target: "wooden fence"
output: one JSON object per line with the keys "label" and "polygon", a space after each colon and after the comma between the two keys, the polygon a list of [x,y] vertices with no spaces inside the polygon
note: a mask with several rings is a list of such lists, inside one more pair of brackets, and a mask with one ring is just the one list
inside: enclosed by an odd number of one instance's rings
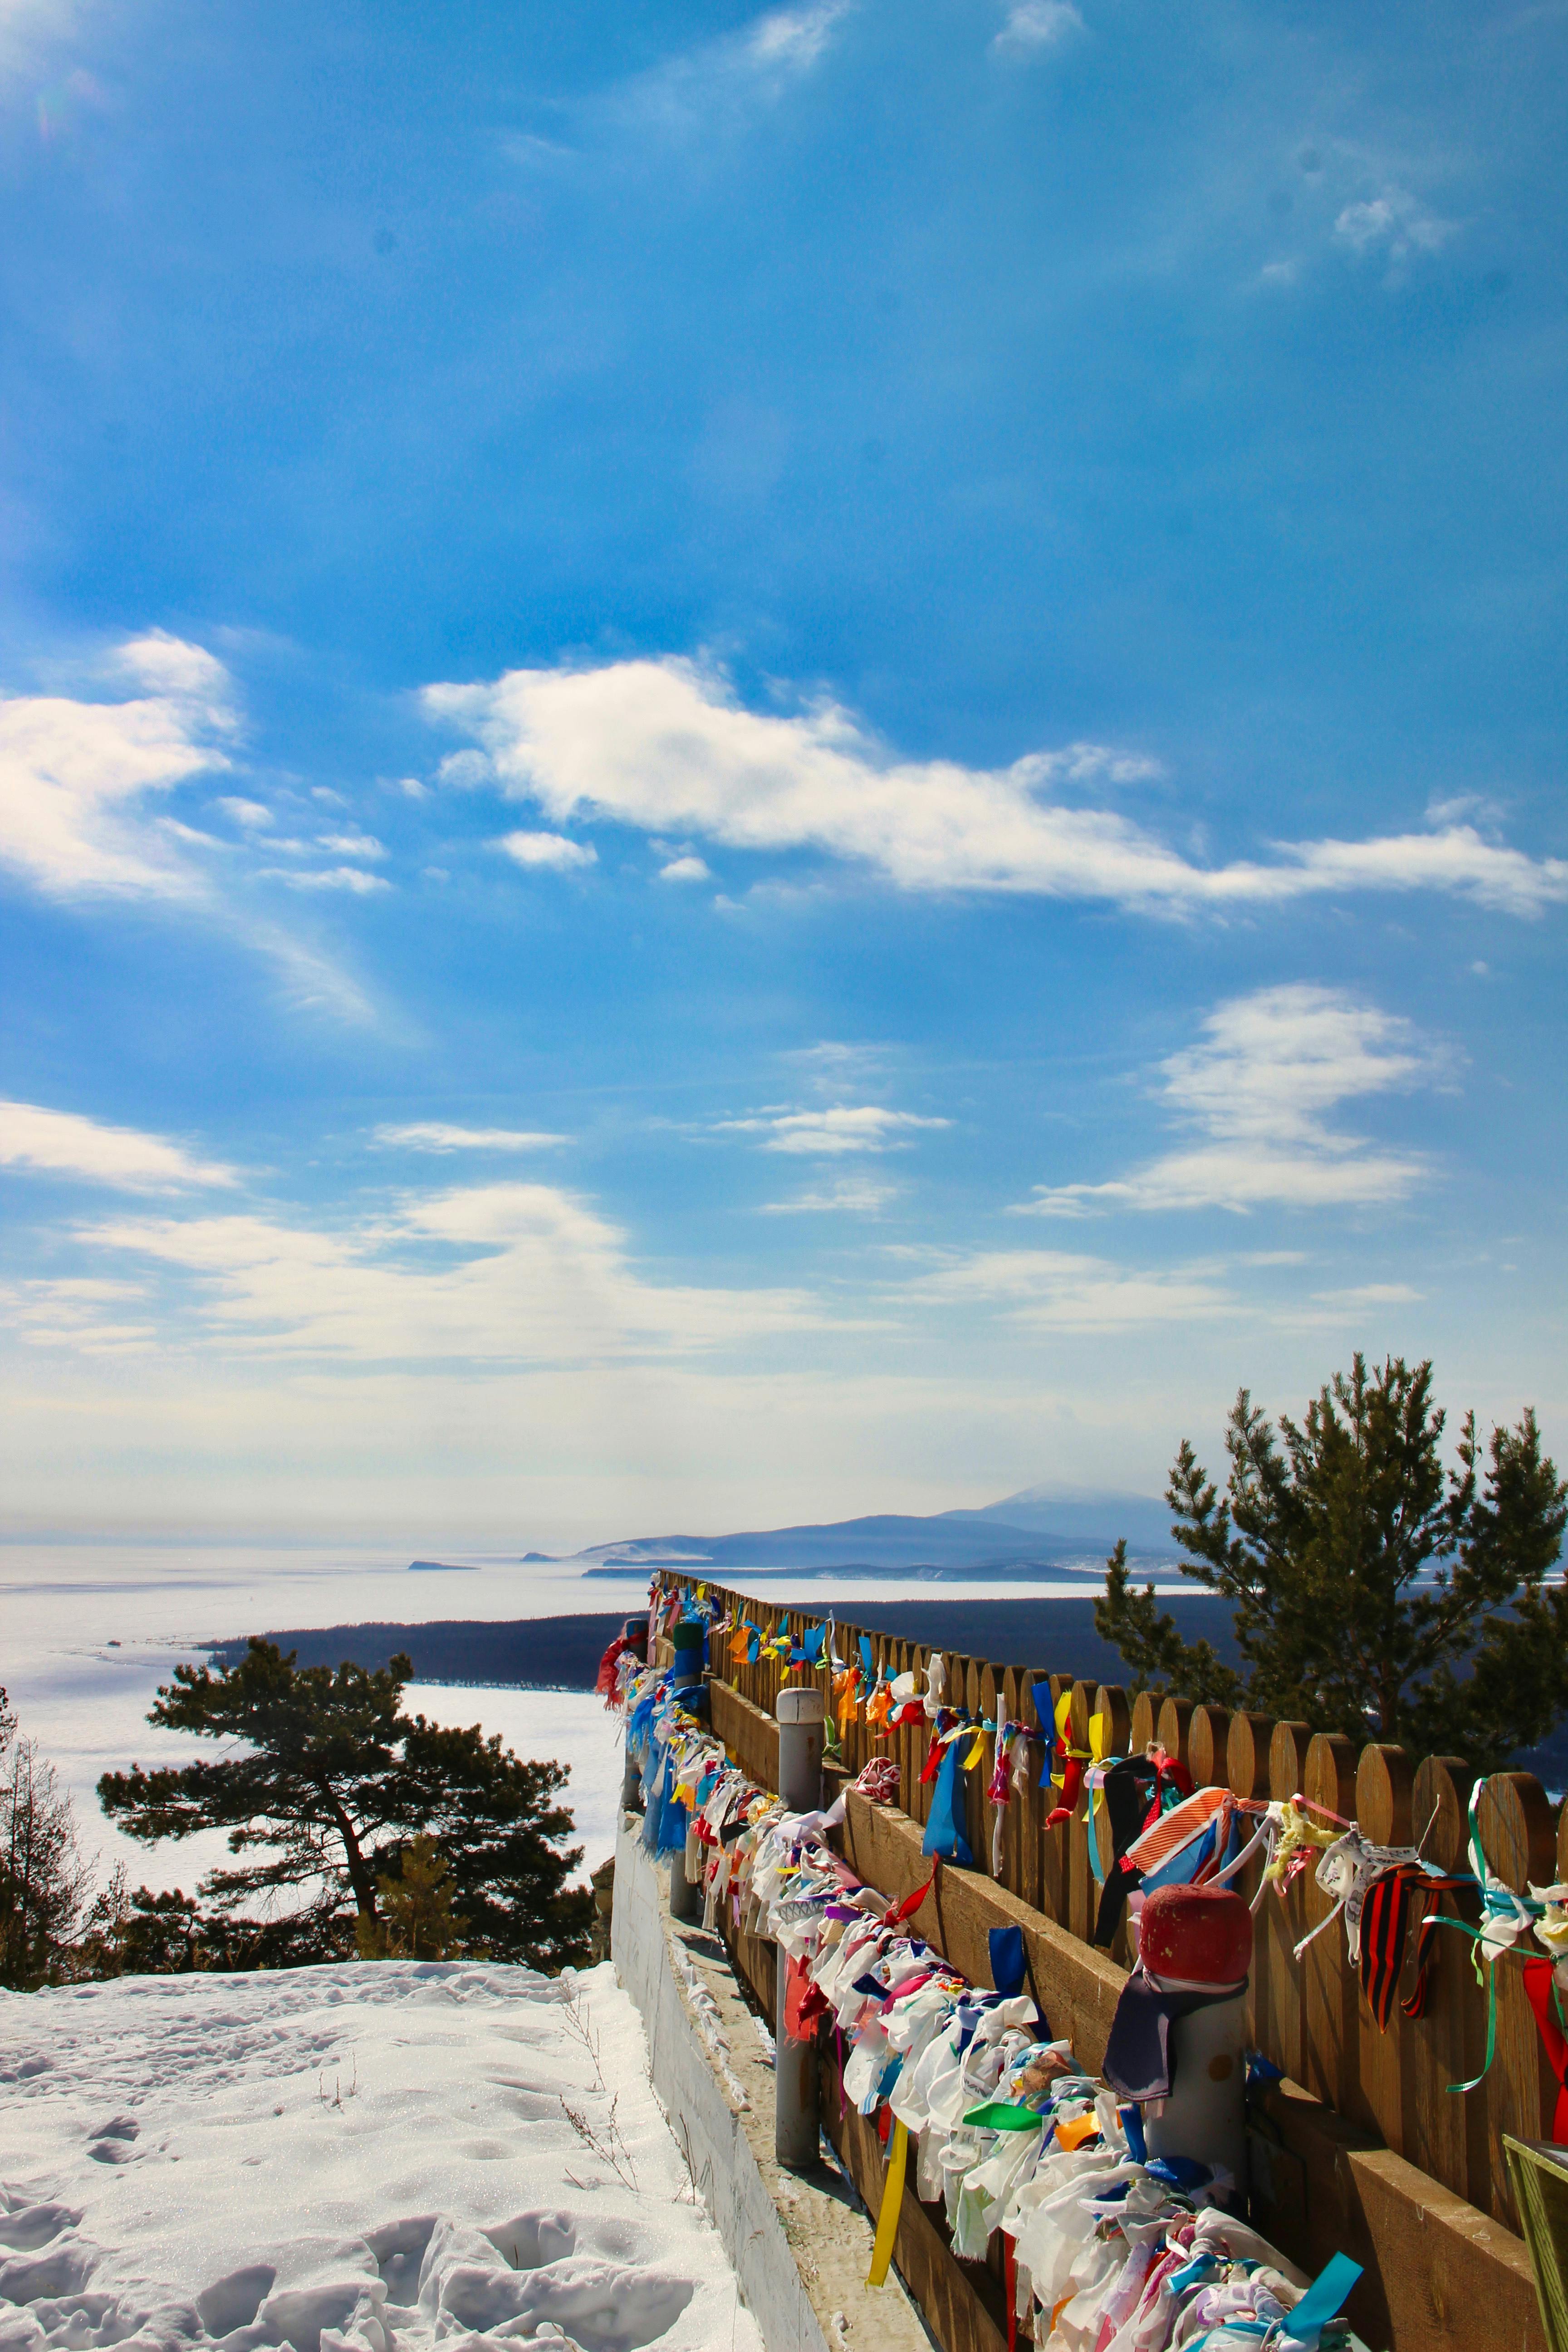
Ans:
{"label": "wooden fence", "polygon": [[[1447,2087],[1481,2074],[1487,2044],[1487,1990],[1473,1971],[1471,1937],[1440,1928],[1426,2014],[1411,2021],[1395,2008],[1385,2035],[1373,2021],[1336,1921],[1297,1960],[1292,1948],[1332,1907],[1307,1872],[1281,1899],[1270,1889],[1260,1905],[1249,1998],[1252,2042],[1289,2080],[1407,2163],[1514,2231],[1519,2226],[1501,2137],[1550,2138],[1557,2092],[1514,1957],[1496,1963],[1496,2055],[1481,2087],[1462,2095]],[[1157,1738],[1199,1785],[1227,1786],[1243,1799],[1285,1799],[1299,1792],[1359,1825],[1378,1844],[1415,1843],[1431,1821],[1425,1853],[1443,1868],[1467,1869],[1467,1811],[1476,1775],[1459,1758],[1414,1758],[1400,1748],[1313,1733],[1310,1726],[1205,1707],[947,1652],[947,1703],[980,1717],[1037,1726],[1033,1685],[1071,1691],[1071,1746],[1087,1751],[1090,1717],[1104,1714],[1107,1754],[1128,1755]],[[1089,1863],[1085,1800],[1067,1825],[1044,1827],[1055,1793],[1039,1789],[1037,1765],[1026,1793],[1005,1807],[1000,1885],[1085,1945],[1090,1940],[1098,1891]],[[1489,1866],[1515,1892],[1568,1876],[1568,1806],[1557,1820],[1542,1784],[1528,1773],[1497,1773],[1485,1783],[1478,1812]],[[917,1823],[928,1818],[932,1789],[921,1781],[928,1739],[924,1725],[902,1727],[882,1738],[857,1715],[843,1735],[842,1768],[852,1777],[875,1755],[890,1755],[900,1767],[900,1804]],[[769,1717],[779,1689],[803,1678],[776,1659],[733,1663],[728,1635],[710,1643],[712,1672]],[[978,1866],[988,1869],[994,1810],[985,1801],[994,1743],[986,1736],[983,1763],[966,1776],[967,1835]],[[820,1616],[776,1608],[705,1580],[707,1592],[770,1635],[787,1629],[796,1638]],[[929,1648],[868,1633],[875,1663],[889,1677],[927,1664]],[[858,1653],[861,1629],[839,1622],[836,1643],[842,1658]],[[1234,1884],[1250,1899],[1262,1864],[1255,1860]],[[1123,1924],[1110,1956],[1123,1968],[1131,1962]],[[696,1579],[664,1577],[692,1589]]]}

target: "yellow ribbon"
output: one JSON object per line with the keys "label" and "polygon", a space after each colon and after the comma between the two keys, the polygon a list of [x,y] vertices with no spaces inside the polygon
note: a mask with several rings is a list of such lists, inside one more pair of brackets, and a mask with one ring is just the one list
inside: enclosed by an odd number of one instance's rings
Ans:
{"label": "yellow ribbon", "polygon": [[1273,1854],[1263,1872],[1264,1881],[1279,1885],[1282,1883],[1293,1855],[1302,1848],[1321,1849],[1334,1843],[1342,1832],[1339,1829],[1312,1822],[1298,1809],[1293,1800],[1286,1800],[1280,1809],[1280,1833]]}
{"label": "yellow ribbon", "polygon": [[[1058,1696],[1054,1711],[1055,1728],[1059,1749],[1067,1741],[1072,1705],[1072,1686],[1070,1683]],[[1052,1786],[1065,1786],[1065,1763],[1053,1770],[1051,1777]]]}
{"label": "yellow ribbon", "polygon": [[896,2119],[888,2170],[879,2210],[872,2255],[867,2280],[868,2287],[884,2285],[893,2253],[901,2206],[907,2160],[908,2134],[904,2122]]}

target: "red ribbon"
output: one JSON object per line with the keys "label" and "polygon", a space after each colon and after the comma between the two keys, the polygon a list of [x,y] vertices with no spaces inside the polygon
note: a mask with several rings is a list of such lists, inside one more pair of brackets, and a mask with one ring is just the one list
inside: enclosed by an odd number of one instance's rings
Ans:
{"label": "red ribbon", "polygon": [[931,1878],[920,1888],[884,1913],[883,1925],[893,1927],[912,1916],[935,1886],[940,1867],[940,1859],[934,1860]]}
{"label": "red ribbon", "polygon": [[1077,1756],[1068,1756],[1063,1766],[1063,1785],[1060,1798],[1045,1822],[1045,1827],[1050,1829],[1071,1819],[1081,1790],[1083,1772],[1083,1760]]}
{"label": "red ribbon", "polygon": [[1524,1962],[1522,1971],[1526,1992],[1535,2015],[1551,2069],[1559,2085],[1552,2134],[1553,2143],[1568,2146],[1568,2042],[1557,2015],[1553,1994],[1553,1962],[1544,1958],[1531,1958]]}

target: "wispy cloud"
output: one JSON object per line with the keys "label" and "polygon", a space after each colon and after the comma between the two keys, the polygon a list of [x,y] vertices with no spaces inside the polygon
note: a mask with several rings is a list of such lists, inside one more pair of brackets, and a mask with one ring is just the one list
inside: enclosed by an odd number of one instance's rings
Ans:
{"label": "wispy cloud", "polygon": [[761,1204],[760,1213],[771,1215],[832,1213],[877,1215],[902,1188],[863,1177],[845,1177],[826,1189],[808,1192],[790,1199]]}
{"label": "wispy cloud", "polygon": [[384,1146],[445,1154],[461,1150],[521,1151],[557,1146],[570,1140],[565,1135],[552,1132],[489,1128],[471,1128],[455,1124],[427,1121],[399,1125],[386,1124],[376,1127],[374,1139]]}
{"label": "wispy cloud", "polygon": [[721,1131],[759,1135],[765,1150],[800,1156],[830,1157],[882,1151],[903,1147],[912,1130],[946,1129],[951,1123],[946,1118],[920,1116],[873,1106],[836,1106],[821,1109],[778,1109],[718,1123]]}
{"label": "wispy cloud", "polygon": [[[759,108],[776,105],[812,73],[831,46],[836,28],[850,12],[850,0],[807,0],[807,5],[766,11],[729,33],[698,43],[615,85],[578,111],[577,138],[591,144],[609,133],[659,140],[684,146],[745,127]],[[531,169],[557,168],[572,160],[573,148],[527,135],[509,139],[508,152]]]}
{"label": "wispy cloud", "polygon": [[237,1179],[232,1168],[196,1159],[181,1145],[156,1135],[99,1122],[85,1116],[14,1100],[0,1101],[0,1165],[15,1169],[77,1177],[130,1192],[159,1192],[234,1185]]}
{"label": "wispy cloud", "polygon": [[333,868],[300,869],[265,867],[258,869],[258,878],[277,879],[291,889],[310,892],[345,892],[362,897],[392,887],[386,877],[357,867],[341,866]]}
{"label": "wispy cloud", "polygon": [[270,828],[275,822],[272,812],[262,803],[241,796],[226,795],[218,798],[215,803],[231,821],[247,831]]}
{"label": "wispy cloud", "polygon": [[109,1258],[153,1263],[184,1282],[184,1343],[220,1342],[226,1352],[355,1363],[568,1364],[689,1355],[772,1333],[823,1328],[833,1321],[808,1294],[781,1289],[738,1290],[652,1283],[631,1262],[625,1235],[580,1198],[549,1185],[500,1183],[444,1192],[405,1203],[395,1215],[363,1215],[332,1228],[264,1215],[125,1218],[79,1227],[78,1241]]}
{"label": "wispy cloud", "polygon": [[1397,1283],[1370,1283],[1313,1293],[1309,1299],[1281,1306],[1269,1318],[1279,1328],[1292,1331],[1385,1332],[1391,1309],[1423,1304],[1426,1294],[1407,1285]]}
{"label": "wispy cloud", "polygon": [[1407,261],[1414,254],[1433,255],[1459,232],[1460,223],[1436,215],[1405,188],[1391,184],[1376,196],[1346,204],[1335,219],[1334,232],[1339,240],[1358,255],[1377,254],[1394,265]]}
{"label": "wispy cloud", "polygon": [[389,854],[384,845],[375,836],[358,831],[323,835],[316,837],[316,845],[332,855],[378,860],[386,858]]}
{"label": "wispy cloud", "polygon": [[1072,0],[1012,0],[1006,10],[1005,21],[990,46],[994,53],[1006,58],[1024,58],[1055,47],[1084,28],[1083,18]]}
{"label": "wispy cloud", "polygon": [[490,684],[431,686],[423,697],[429,717],[477,737],[508,794],[537,803],[552,821],[607,819],[652,834],[688,835],[753,852],[809,850],[861,864],[902,890],[1022,892],[1173,913],[1279,904],[1312,894],[1437,889],[1523,916],[1568,898],[1568,860],[1533,860],[1466,825],[1368,840],[1275,844],[1270,859],[1203,867],[1120,813],[1065,799],[1068,786],[1149,774],[1143,756],[1083,744],[1028,756],[998,772],[894,758],[849,712],[826,701],[792,718],[745,710],[721,675],[680,659],[626,661],[591,670],[514,670]]}
{"label": "wispy cloud", "polygon": [[703,859],[693,854],[689,853],[673,858],[659,868],[659,878],[667,881],[700,883],[712,879],[710,870]]}
{"label": "wispy cloud", "polygon": [[984,1305],[998,1308],[1008,1324],[1026,1329],[1114,1330],[1233,1313],[1237,1305],[1211,1266],[1152,1270],[1130,1267],[1095,1256],[1040,1250],[1016,1250],[954,1255],[914,1278],[900,1293],[910,1303],[960,1307]]}
{"label": "wispy cloud", "polygon": [[848,11],[849,0],[815,0],[815,5],[778,10],[761,16],[738,37],[738,53],[757,70],[765,73],[783,69],[798,74],[816,65],[827,45],[835,26]]}
{"label": "wispy cloud", "polygon": [[1331,989],[1292,983],[1222,1003],[1204,1023],[1204,1040],[1163,1064],[1160,1097],[1177,1121],[1197,1129],[1202,1140],[1160,1158],[1127,1179],[1039,1189],[1020,1213],[1076,1217],[1105,1209],[1179,1210],[1216,1206],[1242,1213],[1268,1202],[1303,1207],[1376,1205],[1404,1199],[1427,1171],[1415,1155],[1374,1150],[1363,1138],[1331,1128],[1327,1115],[1342,1102],[1431,1082],[1444,1073],[1446,1059],[1404,1021]]}

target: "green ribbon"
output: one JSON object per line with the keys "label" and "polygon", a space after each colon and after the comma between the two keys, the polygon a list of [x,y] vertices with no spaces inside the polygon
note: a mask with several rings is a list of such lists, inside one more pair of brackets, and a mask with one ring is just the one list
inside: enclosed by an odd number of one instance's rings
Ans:
{"label": "green ribbon", "polygon": [[1019,2132],[1042,2128],[1045,2121],[1043,2115],[1027,2106],[1004,2102],[990,2102],[966,2113],[963,2118],[963,2126],[999,2131]]}

